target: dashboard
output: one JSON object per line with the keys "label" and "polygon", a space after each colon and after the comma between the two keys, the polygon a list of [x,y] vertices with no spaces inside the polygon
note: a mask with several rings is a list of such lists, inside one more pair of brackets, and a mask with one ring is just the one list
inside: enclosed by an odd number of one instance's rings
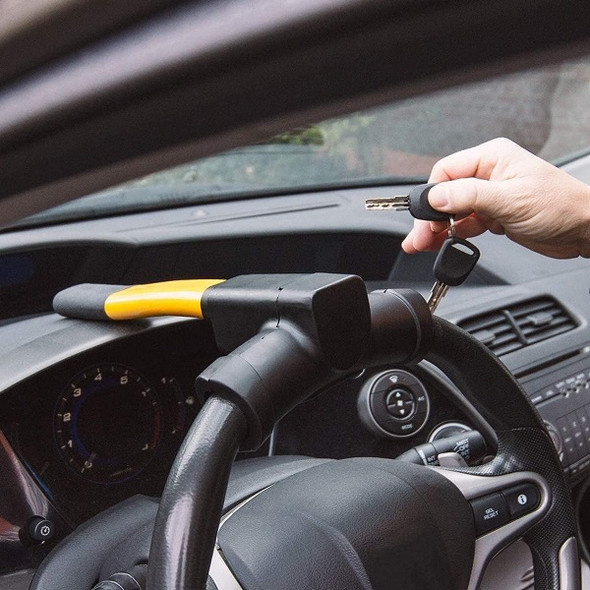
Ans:
{"label": "dashboard", "polygon": [[[51,299],[60,289],[82,282],[126,284],[182,278],[229,277],[245,273],[312,272],[354,273],[365,279],[368,289],[413,287],[426,297],[431,285],[433,254],[405,256],[399,246],[411,223],[409,215],[375,215],[362,209],[364,198],[381,195],[384,189],[363,189],[214,204],[0,234],[0,282],[5,299],[0,322],[0,463],[9,469],[0,487],[10,490],[0,505],[2,573],[35,566],[67,533],[97,514],[134,495],[158,497],[183,438],[203,403],[194,392],[195,377],[220,355],[209,322],[171,318],[114,323],[71,321],[51,312]],[[495,235],[477,239],[483,258],[465,286],[449,290],[437,313],[465,328],[490,347],[510,369],[546,422],[572,487],[590,474],[590,345],[588,275],[585,261],[553,261],[526,251]],[[254,456],[289,455],[335,458],[361,456],[394,457],[443,435],[479,430],[488,443],[488,452],[493,453],[494,438],[484,420],[441,371],[424,361],[414,367],[386,365],[351,375],[314,395],[279,422],[269,440],[253,454],[240,453],[238,461]],[[22,534],[34,514],[52,521],[56,532],[49,542],[33,542]]]}
{"label": "dashboard", "polygon": [[[195,377],[219,355],[208,322],[194,320],[161,320],[136,324],[132,334],[113,334],[107,343],[70,356],[5,390],[0,400],[0,427],[12,449],[65,522],[73,527],[121,500],[138,493],[155,496],[160,493],[173,460],[187,430],[203,404],[193,391]],[[342,380],[300,405],[277,426],[271,440],[255,453],[243,453],[240,458],[270,454],[305,455],[323,457],[374,456],[395,457],[425,439],[440,423],[459,422],[475,428],[478,418],[471,408],[463,402],[447,399],[458,396],[431,367],[414,367],[411,372],[394,366],[383,366],[366,370]],[[429,412],[408,417],[420,418],[419,430],[399,435],[375,436],[358,407],[364,391],[377,378],[415,374],[413,381],[421,387]],[[64,329],[60,324],[67,324],[65,338],[79,328],[79,322],[52,318],[55,336]],[[93,324],[82,344],[92,344]],[[399,387],[408,387],[402,377]]]}

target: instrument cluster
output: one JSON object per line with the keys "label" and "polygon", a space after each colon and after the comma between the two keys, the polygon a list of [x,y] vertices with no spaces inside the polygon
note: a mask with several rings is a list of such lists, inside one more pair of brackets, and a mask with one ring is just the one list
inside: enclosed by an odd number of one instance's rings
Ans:
{"label": "instrument cluster", "polygon": [[104,484],[120,482],[140,474],[150,463],[157,453],[160,444],[167,434],[173,435],[184,431],[187,402],[193,397],[184,395],[175,377],[162,376],[157,386],[133,367],[114,363],[106,363],[88,367],[68,381],[58,399],[53,417],[53,432],[60,456],[73,472],[89,481]]}
{"label": "instrument cluster", "polygon": [[187,430],[201,407],[193,392],[195,376],[217,356],[207,324],[200,322],[183,322],[116,341],[74,357],[28,379],[2,394],[0,401],[0,427],[37,482],[68,522],[75,525],[115,503],[134,494],[160,495],[171,465]]}

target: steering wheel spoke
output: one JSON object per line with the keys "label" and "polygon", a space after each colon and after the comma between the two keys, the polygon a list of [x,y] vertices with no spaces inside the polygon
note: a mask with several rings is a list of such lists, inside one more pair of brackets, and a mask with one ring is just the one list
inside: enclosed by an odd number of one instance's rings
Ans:
{"label": "steering wheel spoke", "polygon": [[212,556],[211,564],[209,573],[209,577],[213,582],[217,590],[244,590],[236,578],[224,559],[220,548],[217,545]]}
{"label": "steering wheel spoke", "polygon": [[[476,538],[472,570],[468,590],[477,590],[487,564],[501,550],[517,539],[522,537],[548,512],[552,498],[551,490],[545,479],[535,472],[517,472],[493,477],[477,475],[464,471],[453,471],[436,467],[429,467],[444,476],[456,485],[473,507],[476,527],[481,526],[485,531]],[[571,579],[570,571],[563,573]],[[498,520],[497,525],[492,524],[494,519]]]}

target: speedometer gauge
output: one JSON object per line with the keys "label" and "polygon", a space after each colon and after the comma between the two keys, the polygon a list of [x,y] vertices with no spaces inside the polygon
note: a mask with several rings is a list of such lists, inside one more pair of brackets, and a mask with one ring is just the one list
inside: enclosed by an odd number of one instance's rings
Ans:
{"label": "speedometer gauge", "polygon": [[155,389],[149,382],[132,368],[116,364],[104,364],[90,367],[72,379],[60,395],[54,414],[54,433],[59,452],[68,466],[81,476],[93,482],[105,484],[126,480],[141,472],[150,462],[158,446],[161,434],[162,416],[161,404]]}

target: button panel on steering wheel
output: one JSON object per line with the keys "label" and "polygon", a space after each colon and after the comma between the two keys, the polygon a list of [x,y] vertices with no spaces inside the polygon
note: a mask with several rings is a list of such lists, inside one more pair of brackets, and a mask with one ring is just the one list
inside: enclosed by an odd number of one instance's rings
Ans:
{"label": "button panel on steering wheel", "polygon": [[378,375],[365,384],[361,391],[358,402],[359,413],[366,427],[373,433],[385,438],[404,438],[416,435],[424,426],[429,416],[429,400],[427,392],[420,380],[410,373],[403,370],[391,370]]}

